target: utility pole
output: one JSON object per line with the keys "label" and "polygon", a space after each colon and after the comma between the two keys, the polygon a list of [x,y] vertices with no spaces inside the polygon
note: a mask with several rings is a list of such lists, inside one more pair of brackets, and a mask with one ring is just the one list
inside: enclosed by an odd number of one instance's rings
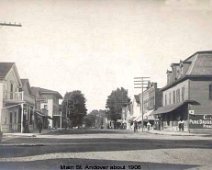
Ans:
{"label": "utility pole", "polygon": [[5,23],[0,22],[0,26],[12,26],[17,27],[21,27],[23,26],[19,23],[20,24],[12,23],[8,22],[10,23],[3,22]]}
{"label": "utility pole", "polygon": [[141,98],[140,107],[140,111],[142,115],[142,132],[144,131],[144,127],[143,114],[144,110],[143,105],[143,96],[144,88],[147,88],[149,80],[147,80],[151,77],[134,77],[134,88],[138,88],[141,89]]}

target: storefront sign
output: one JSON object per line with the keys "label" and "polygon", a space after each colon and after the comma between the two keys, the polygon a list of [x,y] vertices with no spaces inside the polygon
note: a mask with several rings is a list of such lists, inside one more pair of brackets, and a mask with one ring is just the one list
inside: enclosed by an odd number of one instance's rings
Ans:
{"label": "storefront sign", "polygon": [[189,110],[189,114],[194,114],[194,110]]}
{"label": "storefront sign", "polygon": [[195,129],[210,128],[212,129],[212,115],[190,115],[189,123],[189,127]]}

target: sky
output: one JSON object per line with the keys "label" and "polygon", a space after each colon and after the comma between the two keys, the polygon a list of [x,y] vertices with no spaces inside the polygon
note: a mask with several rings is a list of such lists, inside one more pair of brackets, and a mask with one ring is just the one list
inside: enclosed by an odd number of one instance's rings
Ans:
{"label": "sky", "polygon": [[197,51],[204,50],[212,50],[212,0],[148,0],[48,0],[9,0],[0,0],[0,22],[12,22],[21,23],[23,27],[6,27],[0,26],[0,62],[15,62],[21,78],[28,78],[31,86],[36,86],[58,91],[63,95],[67,92],[75,90],[81,90],[87,100],[86,104],[89,111],[96,109],[104,109],[107,97],[112,91],[119,87],[123,87],[128,90],[129,94],[132,100],[134,94],[140,93],[134,89],[134,77],[146,76],[150,77],[150,81],[157,82],[159,87],[166,86],[166,72],[170,67],[171,63],[183,60],[190,56]]}

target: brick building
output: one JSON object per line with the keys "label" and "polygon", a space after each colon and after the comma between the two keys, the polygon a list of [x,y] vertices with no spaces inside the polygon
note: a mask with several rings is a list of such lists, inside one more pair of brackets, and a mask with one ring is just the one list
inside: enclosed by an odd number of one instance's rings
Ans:
{"label": "brick building", "polygon": [[212,130],[212,51],[200,51],[195,53],[183,61],[181,61],[178,63],[171,63],[171,70],[167,72],[167,85],[161,89],[163,98],[162,107],[158,108],[155,112],[156,116],[160,122],[161,129],[178,130],[178,121],[183,119],[186,132],[187,131],[197,131],[206,132]]}
{"label": "brick building", "polygon": [[139,101],[139,106],[140,110],[138,115],[134,120],[138,122],[141,122],[142,120],[142,111],[140,103],[142,103],[142,94],[143,96],[143,114],[144,124],[146,125],[147,122],[151,122],[151,124],[154,124],[155,117],[154,119],[153,113],[158,107],[162,106],[162,93],[158,87],[157,88],[157,83],[151,82],[149,82],[147,88],[143,91],[143,95],[142,93],[137,96],[137,97]]}

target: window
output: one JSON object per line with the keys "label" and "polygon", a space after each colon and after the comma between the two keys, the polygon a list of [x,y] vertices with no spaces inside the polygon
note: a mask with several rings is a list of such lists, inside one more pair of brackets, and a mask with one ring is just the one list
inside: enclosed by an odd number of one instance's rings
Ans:
{"label": "window", "polygon": [[17,119],[17,112],[14,112],[14,122],[16,125]]}
{"label": "window", "polygon": [[176,103],[179,103],[180,101],[180,89],[177,89],[176,92]]}
{"label": "window", "polygon": [[175,104],[175,91],[173,91],[173,104]]}
{"label": "window", "polygon": [[209,99],[212,100],[212,84],[210,84],[209,87]]}
{"label": "window", "polygon": [[181,91],[182,95],[182,101],[186,100],[185,99],[185,87],[182,87],[182,93]]}
{"label": "window", "polygon": [[167,97],[165,93],[165,107],[167,104]]}

